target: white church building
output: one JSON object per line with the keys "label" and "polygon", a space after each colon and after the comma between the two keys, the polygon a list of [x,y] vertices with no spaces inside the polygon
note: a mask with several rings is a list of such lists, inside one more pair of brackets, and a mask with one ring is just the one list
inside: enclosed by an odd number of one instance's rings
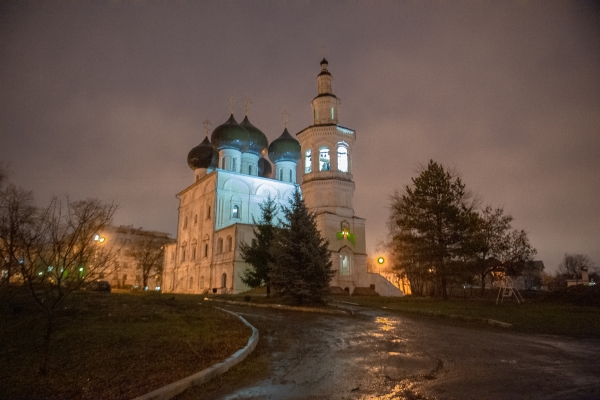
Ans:
{"label": "white church building", "polygon": [[357,132],[338,124],[338,108],[340,101],[332,92],[332,77],[328,70],[328,62],[323,58],[318,78],[318,94],[312,101],[314,123],[292,137],[287,129],[269,145],[265,134],[249,122],[247,114],[241,123],[237,122],[232,114],[228,120],[214,129],[209,142],[208,136],[188,153],[188,165],[194,170],[194,182],[177,195],[180,202],[177,242],[166,246],[162,288],[163,292],[200,294],[208,292],[225,293],[239,293],[250,289],[240,280],[244,270],[249,267],[242,259],[239,251],[241,243],[250,243],[253,237],[253,219],[260,219],[260,204],[270,196],[283,206],[288,206],[291,195],[297,187],[296,178],[297,163],[301,161],[302,181],[300,187],[307,206],[316,216],[317,226],[323,237],[328,239],[335,273],[330,286],[352,293],[357,288],[371,288],[385,296],[401,296],[402,292],[381,275],[367,272],[365,232],[365,220],[354,215],[353,204],[354,183],[352,177],[352,156]]}

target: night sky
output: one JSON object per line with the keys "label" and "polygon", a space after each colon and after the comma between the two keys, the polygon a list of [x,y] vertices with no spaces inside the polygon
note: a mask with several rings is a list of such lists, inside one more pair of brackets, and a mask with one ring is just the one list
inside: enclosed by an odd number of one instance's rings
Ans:
{"label": "night sky", "polygon": [[[333,92],[341,99],[340,124],[357,130],[353,162],[355,214],[367,219],[367,246],[373,256],[377,242],[385,237],[391,191],[407,184],[430,159],[461,172],[464,181],[484,205],[501,206],[514,217],[513,228],[525,229],[549,272],[555,270],[564,253],[584,253],[600,266],[600,9],[595,2],[538,2],[286,1],[144,2],[100,1],[24,2],[0,2],[0,161],[9,164],[11,182],[32,190],[40,206],[53,195],[69,194],[72,199],[95,197],[121,205],[114,223],[176,233],[178,199],[174,196],[194,181],[186,160],[188,151],[205,138],[204,120],[211,119],[214,128],[229,118],[229,96],[251,98],[250,121],[273,140],[284,131],[283,110],[290,111],[289,130],[293,135],[312,123],[311,101],[317,93],[316,78],[324,55],[334,78]],[[237,121],[243,120],[244,111],[241,99],[234,110]]]}

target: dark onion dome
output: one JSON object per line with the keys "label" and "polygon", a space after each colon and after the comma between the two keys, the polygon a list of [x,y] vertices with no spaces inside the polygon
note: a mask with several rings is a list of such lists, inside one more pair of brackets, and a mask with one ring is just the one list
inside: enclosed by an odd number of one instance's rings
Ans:
{"label": "dark onion dome", "polygon": [[301,147],[299,142],[291,136],[286,128],[280,137],[275,140],[270,144],[268,152],[270,160],[274,163],[281,161],[290,161],[297,162],[300,158]]}
{"label": "dark onion dome", "polygon": [[258,176],[266,178],[271,178],[272,176],[273,170],[272,165],[269,160],[268,160],[263,157],[261,157],[258,162]]}
{"label": "dark onion dome", "polygon": [[226,122],[219,126],[212,132],[211,139],[214,148],[218,150],[225,149],[236,149],[242,152],[247,151],[249,139],[249,134],[246,129],[239,125],[232,114]]}
{"label": "dark onion dome", "polygon": [[191,169],[204,168],[209,168],[213,160],[214,154],[214,150],[207,136],[200,144],[192,149],[188,154],[187,158],[188,164]]}
{"label": "dark onion dome", "polygon": [[318,76],[325,75],[332,75],[327,71],[328,63],[327,61],[324,57],[323,59],[320,63],[320,65],[322,69]]}
{"label": "dark onion dome", "polygon": [[267,139],[264,133],[249,122],[247,115],[240,124],[240,125],[248,131],[249,135],[248,150],[247,148],[246,152],[255,154],[260,156],[263,151],[267,149],[268,143]]}

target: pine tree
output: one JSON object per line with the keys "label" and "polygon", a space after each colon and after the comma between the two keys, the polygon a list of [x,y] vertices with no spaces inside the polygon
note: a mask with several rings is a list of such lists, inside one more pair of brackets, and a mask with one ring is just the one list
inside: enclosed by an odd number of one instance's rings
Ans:
{"label": "pine tree", "polygon": [[271,252],[274,262],[271,271],[271,283],[280,295],[298,304],[305,302],[324,302],[323,296],[328,293],[330,281],[333,274],[328,241],[323,238],[317,228],[314,215],[307,208],[297,188],[290,202],[290,206],[284,209],[285,218],[284,228],[275,238]]}
{"label": "pine tree", "polygon": [[241,279],[243,283],[253,288],[266,284],[267,297],[270,297],[270,289],[271,287],[269,274],[270,270],[270,266],[273,262],[270,250],[275,233],[278,229],[275,224],[275,216],[277,212],[277,205],[273,199],[269,197],[264,202],[260,204],[261,216],[258,222],[253,219],[253,223],[257,226],[253,230],[255,237],[249,246],[247,243],[241,243],[240,248],[240,253],[243,260],[252,266],[245,270]]}

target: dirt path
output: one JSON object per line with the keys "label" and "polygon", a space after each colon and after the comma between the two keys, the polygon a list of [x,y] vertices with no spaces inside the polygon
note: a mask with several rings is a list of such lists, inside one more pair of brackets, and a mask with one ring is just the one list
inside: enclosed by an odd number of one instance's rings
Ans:
{"label": "dirt path", "polygon": [[180,399],[471,399],[564,399],[600,399],[600,342],[551,337],[513,334],[490,329],[472,329],[407,318],[383,311],[357,307],[355,316],[334,316],[249,308],[227,307],[243,316],[260,331],[261,337],[258,347],[248,360],[225,375],[203,386],[185,393]]}

